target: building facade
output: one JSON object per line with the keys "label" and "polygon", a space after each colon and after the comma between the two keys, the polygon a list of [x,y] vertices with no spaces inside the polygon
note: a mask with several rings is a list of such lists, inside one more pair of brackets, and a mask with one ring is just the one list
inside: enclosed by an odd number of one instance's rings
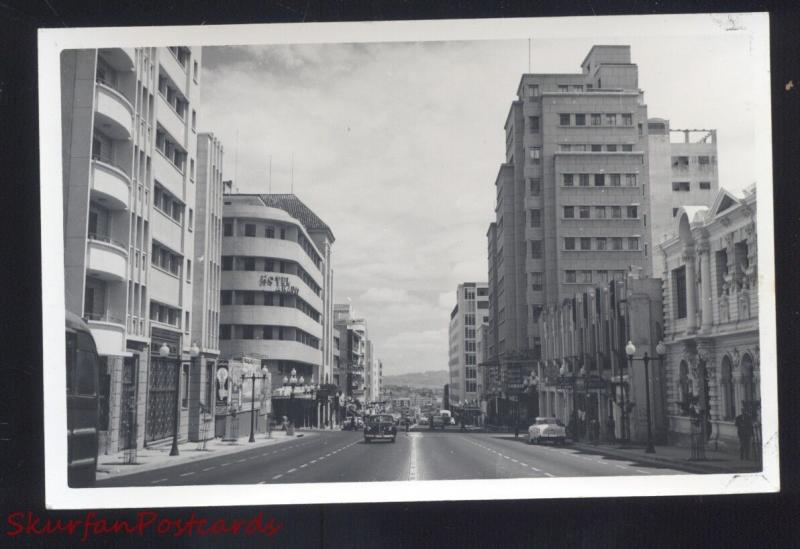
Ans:
{"label": "building facade", "polygon": [[191,261],[194,255],[193,215],[195,210],[197,147],[197,110],[199,105],[201,48],[176,47],[162,48],[118,48],[65,51],[62,56],[62,116],[66,309],[87,318],[101,357],[101,453],[157,443],[170,438],[175,431],[174,402],[180,400],[179,438],[186,439],[190,420],[189,400],[193,294]]}
{"label": "building facade", "polygon": [[365,393],[365,370],[367,331],[367,324],[365,319],[356,317],[353,307],[349,304],[334,304],[334,326],[339,334],[339,381],[338,385],[343,395],[364,403]]}
{"label": "building facade", "polygon": [[322,251],[316,246],[305,224],[286,210],[308,209],[295,195],[268,195],[228,194],[224,196],[223,220],[221,298],[219,335],[221,358],[228,359],[243,357],[258,358],[268,369],[273,380],[280,380],[294,372],[308,383],[318,383],[323,369],[324,306],[323,287],[325,280]]}
{"label": "building facade", "polygon": [[[663,286],[665,309],[664,340],[667,348],[666,373],[669,437],[674,444],[689,443],[692,433],[701,433],[707,444],[722,448],[738,449],[735,418],[745,410],[754,420],[759,434],[760,412],[760,389],[758,281],[755,185],[739,197],[721,189],[711,206],[682,207],[676,215],[674,237],[660,245],[664,261]],[[761,448],[758,436],[754,440],[756,449]]]}
{"label": "building facade", "polygon": [[488,283],[466,282],[458,285],[456,294],[457,302],[451,314],[449,329],[449,384],[450,388],[449,401],[451,406],[463,406],[468,402],[477,406],[479,395],[478,387],[476,333],[479,326],[488,320],[489,312]]}
{"label": "building facade", "polygon": [[[687,130],[670,128],[669,120],[652,118],[647,121],[648,129],[649,168],[651,215],[650,229],[653,247],[672,236],[678,209],[683,206],[711,206],[719,188],[717,166],[717,143],[716,130]],[[653,276],[659,276],[663,270],[662,254],[653,252],[651,259]]]}

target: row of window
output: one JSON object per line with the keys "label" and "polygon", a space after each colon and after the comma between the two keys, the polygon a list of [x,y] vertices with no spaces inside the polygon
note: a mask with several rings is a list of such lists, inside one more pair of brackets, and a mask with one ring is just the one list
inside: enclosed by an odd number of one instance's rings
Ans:
{"label": "row of window", "polygon": [[[627,241],[627,251],[640,251],[640,241],[639,237],[564,237],[563,240],[563,249],[569,251],[579,250],[582,251],[605,251],[609,250],[614,251],[623,251],[623,241]],[[594,247],[591,246],[594,239]]]}
{"label": "row of window", "polygon": [[[264,225],[262,231],[260,226],[254,223],[240,223],[238,225],[237,236],[252,237],[259,237],[262,235],[266,238],[273,239],[278,238],[284,241],[288,235],[285,227],[276,227],[272,225]],[[319,269],[321,267],[321,259],[309,241],[303,234],[298,231],[298,244]],[[233,221],[226,221],[224,225],[224,236],[229,237],[234,236]]]}
{"label": "row of window", "polygon": [[597,283],[606,283],[610,280],[624,280],[625,274],[625,270],[564,270],[564,283],[571,283],[588,284]]}
{"label": "row of window", "polygon": [[682,156],[672,156],[671,158],[672,166],[676,168],[689,168],[690,163],[695,164],[701,167],[707,167],[713,164],[716,164],[716,157],[712,155],[701,155],[696,157]]}
{"label": "row of window", "polygon": [[[150,320],[170,325],[177,328],[181,328],[181,310],[151,301],[150,308]],[[187,331],[189,328],[189,312],[186,310],[185,317],[185,324]]]}
{"label": "row of window", "polygon": [[[690,182],[686,181],[673,181],[672,184],[672,190],[676,192],[688,192],[691,190],[691,186]],[[699,190],[711,190],[711,183],[707,181],[700,181],[699,184]]]}
{"label": "row of window", "polygon": [[246,305],[269,306],[287,307],[296,308],[317,322],[320,322],[320,313],[305,301],[299,297],[276,292],[251,291],[241,290],[221,290],[221,305]]}
{"label": "row of window", "polygon": [[614,173],[607,174],[603,173],[594,174],[584,173],[577,174],[565,173],[562,176],[562,185],[566,187],[571,187],[575,186],[586,187],[592,186],[599,187],[611,186],[612,187],[637,187],[637,174],[633,173],[628,173],[624,174]]}
{"label": "row of window", "polygon": [[187,153],[180,148],[172,139],[167,136],[166,132],[158,128],[156,132],[156,149],[162,153],[182,174],[184,172],[186,163]]}
{"label": "row of window", "polygon": [[220,324],[220,340],[240,339],[247,340],[272,340],[295,341],[319,350],[319,339],[299,329],[291,327],[266,325],[250,325],[228,324]]}
{"label": "row of window", "polygon": [[[154,207],[181,225],[183,221],[183,215],[185,207],[184,203],[163,188],[163,186],[156,180],[154,183],[154,199],[153,203]],[[193,216],[193,212],[191,208],[189,210],[189,229],[192,230]]]}
{"label": "row of window", "polygon": [[278,272],[286,274],[293,274],[299,277],[316,295],[320,295],[321,288],[301,266],[295,262],[265,257],[258,257],[246,256],[242,257],[232,256],[222,256],[222,271],[251,271]]}
{"label": "row of window", "polygon": [[[151,264],[180,278],[183,267],[183,257],[160,245],[154,240],[152,243]],[[191,274],[191,261],[187,259],[187,272]],[[190,281],[190,274],[187,274],[187,281]]]}
{"label": "row of window", "polygon": [[571,144],[559,144],[558,148],[560,152],[603,152],[604,149],[607,152],[633,152],[634,144]]}
{"label": "row of window", "polygon": [[[563,206],[563,219],[575,219],[577,210],[577,218],[582,219],[622,219],[624,210],[626,219],[638,219],[638,205],[629,205],[624,207],[622,206]],[[595,212],[592,216],[592,208]],[[538,210],[530,210],[533,212]]]}
{"label": "row of window", "polygon": [[559,125],[564,126],[614,126],[633,127],[633,113],[623,113],[619,114],[615,113],[559,113]]}
{"label": "row of window", "polygon": [[[565,85],[559,84],[555,87],[559,93],[583,93],[584,91],[593,90],[593,84],[575,84]],[[537,99],[540,95],[539,85],[535,84],[529,84],[527,87],[527,97],[531,99]]]}

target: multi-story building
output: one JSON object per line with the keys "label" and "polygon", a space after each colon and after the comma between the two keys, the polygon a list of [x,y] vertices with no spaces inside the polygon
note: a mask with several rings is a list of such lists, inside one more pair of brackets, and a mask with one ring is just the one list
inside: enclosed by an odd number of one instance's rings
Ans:
{"label": "multi-story building", "polygon": [[668,430],[672,443],[689,443],[692,432],[722,448],[738,448],[735,418],[745,411],[756,421],[755,449],[759,450],[760,394],[759,325],[756,214],[757,199],[754,184],[739,198],[721,188],[710,207],[682,206],[676,216],[672,238],[661,244],[665,267],[663,283],[665,317],[663,338],[666,345],[666,388],[668,407]]}
{"label": "multi-story building", "polygon": [[[506,121],[506,159],[496,177],[496,218],[487,231],[491,306],[489,348],[493,350],[486,367],[526,367],[532,369],[541,352],[538,317],[545,305],[556,303],[598,283],[604,283],[634,268],[646,277],[650,272],[651,242],[648,227],[650,204],[648,191],[647,112],[643,93],[638,87],[638,68],[631,61],[629,46],[593,46],[581,65],[580,74],[523,74]],[[520,381],[528,372],[511,377]]]}
{"label": "multi-story building", "polygon": [[196,123],[200,89],[201,48],[173,47],[165,48],[117,48],[65,51],[62,56],[62,114],[66,309],[87,318],[101,356],[101,411],[102,451],[111,452],[167,439],[175,433],[174,402],[180,400],[179,438],[186,438],[190,412],[189,405],[192,296],[191,263],[194,252],[193,212],[195,207],[197,135]]}
{"label": "multi-story building", "polygon": [[211,133],[199,133],[197,145],[197,181],[196,204],[193,220],[188,220],[194,233],[193,298],[192,337],[199,351],[198,357],[191,362],[189,396],[190,417],[188,436],[190,440],[201,440],[203,433],[207,437],[213,436],[214,407],[215,403],[214,392],[217,360],[219,356],[219,326],[222,238],[223,192],[223,163],[224,151],[221,142]]}
{"label": "multi-story building", "polygon": [[307,225],[325,228],[323,222],[294,195],[228,194],[224,196],[222,251],[221,304],[219,333],[221,358],[249,357],[258,358],[269,370],[273,380],[280,380],[293,372],[310,384],[318,382],[324,369],[322,341],[324,334],[324,288],[325,278],[323,252],[314,242]]}
{"label": "multi-story building", "polygon": [[334,326],[339,333],[339,387],[344,395],[363,402],[365,390],[365,367],[367,332],[366,320],[362,318],[356,318],[354,310],[350,304],[334,304]]}
{"label": "multi-story building", "polygon": [[[717,153],[716,130],[696,130],[670,129],[669,120],[652,118],[648,120],[649,188],[651,211],[650,229],[653,247],[671,237],[678,209],[683,206],[710,206],[718,192]],[[660,276],[664,268],[662,254],[654,253],[650,255],[653,276]]]}
{"label": "multi-story building", "polygon": [[372,384],[374,375],[373,366],[374,368],[373,346],[373,342],[369,339],[365,341],[364,375],[365,380],[364,389],[365,402],[371,402],[376,399],[373,394],[373,388]]}
{"label": "multi-story building", "polygon": [[463,406],[467,401],[477,404],[479,394],[478,389],[476,335],[477,328],[483,323],[488,321],[489,300],[487,283],[466,282],[458,285],[456,296],[456,305],[451,314],[449,329],[449,382],[450,389],[449,400],[450,404]]}

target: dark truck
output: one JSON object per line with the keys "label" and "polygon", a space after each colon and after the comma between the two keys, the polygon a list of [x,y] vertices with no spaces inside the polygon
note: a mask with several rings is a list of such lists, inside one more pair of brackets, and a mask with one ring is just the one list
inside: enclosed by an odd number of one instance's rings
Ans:
{"label": "dark truck", "polygon": [[436,414],[431,416],[430,425],[431,430],[439,429],[444,430],[447,423],[449,423],[449,418],[446,418],[440,414]]}
{"label": "dark truck", "polygon": [[369,443],[372,439],[379,439],[390,440],[394,443],[396,439],[396,428],[393,416],[389,414],[379,414],[368,417],[364,428],[364,437],[365,443]]}

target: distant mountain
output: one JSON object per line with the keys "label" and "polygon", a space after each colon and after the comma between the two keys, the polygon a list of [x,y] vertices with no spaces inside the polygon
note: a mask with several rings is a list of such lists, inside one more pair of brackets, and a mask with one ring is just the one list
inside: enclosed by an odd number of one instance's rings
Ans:
{"label": "distant mountain", "polygon": [[395,385],[425,388],[437,388],[441,389],[445,384],[449,382],[449,374],[447,370],[438,370],[434,371],[430,371],[391,375],[383,375],[382,382],[383,386],[390,385]]}

